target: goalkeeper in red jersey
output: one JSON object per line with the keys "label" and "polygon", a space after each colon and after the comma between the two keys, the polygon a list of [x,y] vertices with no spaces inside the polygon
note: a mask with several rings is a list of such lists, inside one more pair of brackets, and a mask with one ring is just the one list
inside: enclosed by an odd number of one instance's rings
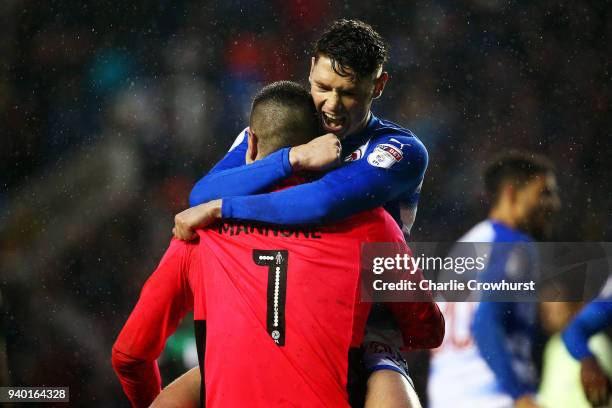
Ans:
{"label": "goalkeeper in red jersey", "polygon": [[[286,228],[236,223],[225,223],[199,233],[199,242],[173,241],[157,269],[145,285],[140,299],[113,348],[113,365],[133,406],[148,406],[160,390],[160,381],[155,360],[161,352],[166,339],[174,330],[184,314],[192,308],[199,327],[196,340],[200,348],[201,365],[205,366],[206,403],[210,406],[274,406],[286,403],[305,406],[348,406],[348,355],[360,347],[370,304],[359,302],[359,249],[362,242],[404,242],[399,227],[385,211],[379,208],[355,216],[340,223],[317,228]],[[284,146],[302,143],[317,132],[316,116],[310,95],[296,84],[281,82],[265,88],[254,100],[246,161],[252,162]],[[402,330],[405,345],[412,348],[437,346],[443,337],[443,320],[434,302],[390,305]],[[184,394],[187,401],[198,393]]]}

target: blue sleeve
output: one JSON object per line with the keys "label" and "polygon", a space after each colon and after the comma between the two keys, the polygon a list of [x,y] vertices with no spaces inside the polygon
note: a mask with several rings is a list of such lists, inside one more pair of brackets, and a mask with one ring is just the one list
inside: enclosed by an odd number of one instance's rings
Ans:
{"label": "blue sleeve", "polygon": [[190,193],[189,201],[191,206],[202,204],[211,200],[239,195],[246,195],[258,193],[270,188],[292,173],[289,158],[289,148],[285,148],[251,164],[246,165],[245,160],[248,142],[247,130],[245,130],[222,160],[211,169],[209,173],[197,182]]}
{"label": "blue sleeve", "polygon": [[511,313],[511,305],[507,303],[495,302],[481,302],[478,307],[474,319],[472,330],[476,344],[481,354],[493,372],[497,380],[504,392],[508,393],[514,400],[525,394],[534,393],[534,389],[520,381],[512,366],[512,356],[507,346],[505,326],[505,317]]}
{"label": "blue sleeve", "polygon": [[[226,219],[239,219],[287,225],[308,224],[317,224],[339,220],[356,213],[379,206],[410,191],[416,190],[421,183],[427,166],[428,158],[426,148],[415,138],[407,138],[406,143],[399,146],[394,146],[396,157],[401,157],[400,161],[392,159],[390,155],[385,156],[389,160],[381,162],[370,156],[349,163],[328,173],[316,181],[273,193],[248,196],[231,197],[222,201],[222,216]],[[369,150],[372,154],[376,154],[375,149],[385,143],[380,143]],[[396,140],[402,136],[393,136]],[[401,156],[396,152],[401,149]]]}
{"label": "blue sleeve", "polygon": [[612,301],[594,301],[585,306],[562,333],[563,342],[570,353],[575,359],[580,360],[586,357],[594,356],[588,348],[588,341],[591,336],[612,326]]}

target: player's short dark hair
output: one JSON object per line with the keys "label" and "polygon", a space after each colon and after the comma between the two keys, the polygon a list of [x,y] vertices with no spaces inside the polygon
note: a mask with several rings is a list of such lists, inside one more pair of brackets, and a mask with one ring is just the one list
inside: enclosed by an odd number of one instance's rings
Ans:
{"label": "player's short dark hair", "polygon": [[315,43],[313,49],[313,56],[317,59],[322,55],[327,56],[331,61],[332,68],[339,76],[352,76],[351,70],[358,78],[371,75],[381,68],[388,59],[388,46],[380,35],[368,24],[359,20],[340,19],[332,23]]}
{"label": "player's short dark hair", "polygon": [[264,156],[284,147],[294,146],[308,142],[319,134],[317,113],[312,97],[306,89],[297,83],[289,81],[278,81],[266,86],[258,92],[253,101],[251,110],[250,123],[251,130],[255,133],[258,138],[259,155]]}
{"label": "player's short dark hair", "polygon": [[550,160],[543,156],[533,152],[512,150],[495,156],[486,167],[484,173],[484,180],[486,191],[492,203],[494,203],[498,200],[503,184],[510,183],[519,189],[523,188],[537,176],[555,172],[555,166]]}

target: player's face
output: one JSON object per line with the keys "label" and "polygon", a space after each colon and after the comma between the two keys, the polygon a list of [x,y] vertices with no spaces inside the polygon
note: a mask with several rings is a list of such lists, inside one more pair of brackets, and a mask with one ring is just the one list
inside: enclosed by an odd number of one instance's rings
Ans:
{"label": "player's face", "polygon": [[373,97],[379,97],[389,76],[384,72],[379,75],[366,78],[353,78],[349,76],[341,76],[333,70],[330,59],[326,56],[320,55],[318,59],[312,58],[309,80],[311,87],[311,92],[317,110],[320,115],[322,128],[327,133],[333,133],[342,139],[362,129],[367,123]]}
{"label": "player's face", "polygon": [[552,222],[555,214],[560,208],[560,201],[558,193],[558,188],[555,176],[552,174],[541,175],[536,177],[522,189],[517,192],[517,212],[519,223],[519,227],[531,234],[534,238],[542,240],[550,235],[552,228]]}

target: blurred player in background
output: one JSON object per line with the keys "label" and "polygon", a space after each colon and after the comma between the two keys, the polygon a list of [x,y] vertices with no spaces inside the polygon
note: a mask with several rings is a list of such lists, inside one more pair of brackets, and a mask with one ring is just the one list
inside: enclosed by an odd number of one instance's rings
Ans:
{"label": "blurred player in background", "polygon": [[[360,241],[404,242],[401,232],[389,215],[379,208],[332,227],[322,227],[314,238],[300,229],[293,230],[295,234],[264,234],[265,227],[225,224],[216,232],[212,230],[200,233],[200,250],[194,249],[195,244],[175,240],[143,290],[141,297],[113,348],[113,364],[134,406],[147,406],[159,391],[160,385],[155,362],[167,338],[190,307],[195,307],[194,317],[202,326],[197,341],[199,346],[206,344],[206,369],[207,403],[220,406],[277,405],[280,398],[295,404],[337,406],[347,405],[347,360],[349,349],[360,345],[370,304],[359,303],[358,286]],[[309,139],[317,130],[315,110],[310,95],[296,84],[281,82],[265,87],[254,100],[246,157],[248,163],[255,162],[281,147]],[[440,343],[443,335],[443,320],[434,302],[389,305],[400,323],[407,347],[431,347]],[[197,404],[198,379],[178,388],[178,384],[195,377],[189,376],[169,387],[172,394],[155,403],[160,406]],[[276,290],[265,296],[273,271],[263,275],[260,269],[276,265],[285,267],[285,278],[275,280]],[[268,251],[258,259],[253,258],[254,248],[278,248],[284,250]],[[412,401],[404,401],[404,406],[418,406],[416,395],[409,389],[398,393],[411,395]],[[253,322],[253,311],[259,310],[258,318]],[[203,365],[203,351],[200,347],[200,360]],[[253,260],[261,262],[249,267]]]}
{"label": "blurred player in background", "polygon": [[[531,353],[533,337],[537,327],[537,303],[475,302],[438,303],[446,317],[447,334],[441,347],[433,351],[428,388],[429,403],[431,408],[465,407],[537,407],[534,396],[538,384],[536,370]],[[493,160],[484,173],[485,185],[492,204],[488,219],[479,223],[459,240],[464,242],[503,243],[528,242],[545,237],[551,230],[553,216],[560,206],[553,165],[546,159],[535,154],[515,152],[501,155]],[[516,260],[510,252],[491,246],[492,250],[485,274],[499,281],[504,278],[511,280],[510,274],[529,273],[529,259],[516,270]]]}
{"label": "blurred player in background", "polygon": [[[247,147],[247,129],[241,132],[228,153],[192,190],[189,201],[192,206],[201,205],[197,217],[191,217],[188,209],[176,226],[177,236],[184,239],[194,237],[196,228],[205,226],[220,218],[256,221],[285,225],[318,224],[340,220],[362,211],[383,206],[403,229],[407,235],[415,219],[419,195],[428,161],[427,151],[418,138],[410,131],[393,123],[378,118],[370,111],[373,100],[381,96],[389,77],[384,67],[388,54],[387,46],[379,34],[368,25],[358,20],[339,20],[332,24],[316,42],[312,56],[309,78],[311,91],[323,131],[329,133],[305,145],[283,149],[252,165],[246,165],[244,158]],[[368,381],[377,381],[377,377],[385,377],[384,384],[403,383],[408,377],[405,365],[391,362],[402,360],[398,353],[392,353],[385,357],[364,359],[369,362],[368,370],[374,373]],[[265,192],[293,173],[304,170],[317,171],[328,169],[335,162],[339,143],[342,149],[341,166],[323,175],[315,181],[272,193]],[[380,316],[388,316],[384,309],[376,307],[372,321],[377,322]],[[376,330],[369,330],[375,339]]]}
{"label": "blurred player in background", "polygon": [[581,363],[581,371],[580,376],[585,395],[589,402],[595,406],[605,406],[610,403],[611,393],[610,375],[602,368],[601,363],[589,348],[589,341],[592,336],[607,329],[612,326],[612,276],[607,281],[598,298],[587,305],[566,328],[562,335],[563,342],[572,356]]}

